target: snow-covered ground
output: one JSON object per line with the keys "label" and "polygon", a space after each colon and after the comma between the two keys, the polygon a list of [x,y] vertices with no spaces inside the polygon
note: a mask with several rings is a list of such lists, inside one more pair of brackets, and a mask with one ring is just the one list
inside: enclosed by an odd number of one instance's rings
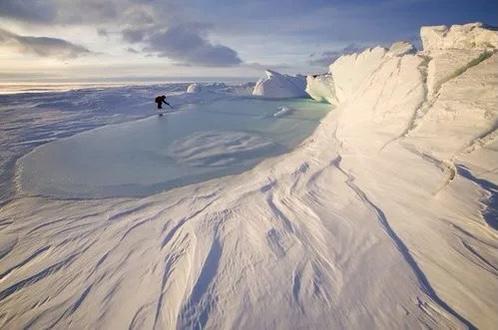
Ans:
{"label": "snow-covered ground", "polygon": [[[329,77],[314,81],[319,90],[311,87],[309,95],[336,102],[336,108],[328,113],[311,136],[289,153],[267,159],[248,171],[139,198],[115,198],[80,200],[19,196],[4,204],[0,212],[0,327],[5,328],[33,327],[144,328],[293,328],[495,328],[498,323],[498,251],[497,239],[498,141],[498,54],[493,39],[497,32],[479,26],[423,29],[424,52],[413,53],[409,47],[375,48],[341,58],[331,65]],[[102,101],[102,114],[88,113],[83,101],[74,112],[50,112],[48,106],[36,120],[30,119],[34,109],[25,110],[21,99],[17,105],[20,117],[2,108],[2,152],[13,159],[45,140],[73,134],[81,124],[96,126],[141,116],[133,111],[106,116],[105,108],[115,108],[130,91],[125,88],[122,93],[100,91],[116,104]],[[227,92],[208,93],[204,85],[199,93],[180,94],[171,102],[200,101],[217,96],[227,99]],[[191,141],[187,139],[174,152],[186,162],[206,162],[201,155],[187,152]],[[39,123],[59,128],[60,135],[49,135]],[[145,89],[144,101],[156,92]],[[40,100],[31,104],[35,108],[47,101]],[[213,143],[208,135],[196,138]],[[429,35],[434,30],[441,42]],[[250,145],[263,142],[249,139]],[[323,84],[331,86],[329,94]]]}

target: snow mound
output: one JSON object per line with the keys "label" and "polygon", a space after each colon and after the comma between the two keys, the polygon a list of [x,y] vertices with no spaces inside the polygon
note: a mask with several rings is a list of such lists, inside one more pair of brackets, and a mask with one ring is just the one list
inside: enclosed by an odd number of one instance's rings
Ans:
{"label": "snow mound", "polygon": [[441,49],[498,49],[498,30],[488,28],[481,23],[470,23],[472,24],[458,25],[454,25],[450,27],[444,26],[446,25],[423,27],[421,29],[421,37],[424,51],[430,52],[431,51]]}
{"label": "snow mound", "polygon": [[306,97],[307,93],[305,92],[306,84],[306,80],[304,76],[299,75],[293,76],[281,74],[271,70],[266,70],[266,77],[259,79],[253,90],[252,95],[261,96],[272,98],[293,98]]}
{"label": "snow mound", "polygon": [[187,93],[197,93],[201,92],[202,88],[200,84],[196,83],[192,83],[194,84],[189,85],[187,89]]}

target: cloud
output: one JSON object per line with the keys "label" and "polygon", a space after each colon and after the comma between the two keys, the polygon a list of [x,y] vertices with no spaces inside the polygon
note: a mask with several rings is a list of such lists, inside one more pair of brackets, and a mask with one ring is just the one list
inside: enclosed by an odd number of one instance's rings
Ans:
{"label": "cloud", "polygon": [[125,50],[128,52],[135,54],[139,54],[140,52],[137,50],[131,47],[129,47]]}
{"label": "cloud", "polygon": [[214,44],[207,40],[198,26],[193,26],[183,25],[168,28],[166,31],[153,33],[146,40],[147,45],[146,50],[161,56],[167,57],[181,64],[208,66],[231,66],[243,63],[236,51],[226,46]]}
{"label": "cloud", "polygon": [[[14,18],[27,23],[58,25],[85,25],[94,24],[99,26],[97,36],[109,38],[109,30],[119,31],[126,47],[141,44],[139,48],[146,55],[151,55],[168,58],[180,65],[195,65],[211,67],[223,67],[237,65],[242,63],[237,51],[225,45],[211,42],[207,35],[212,28],[212,24],[208,24],[196,14],[192,15],[192,7],[193,1],[166,0],[159,2],[151,0],[73,0],[69,2],[65,0],[0,0],[0,17]],[[63,44],[63,40],[58,42],[54,40],[30,39],[19,36],[10,38],[11,45],[15,40],[19,49],[43,56],[52,56],[56,53],[61,53],[63,57],[75,57],[85,52],[83,48],[70,44]],[[58,51],[51,51],[56,47]],[[61,52],[63,47],[66,52]]]}
{"label": "cloud", "polygon": [[0,45],[13,47],[21,53],[30,53],[42,57],[53,57],[61,59],[66,59],[75,58],[90,53],[90,51],[82,46],[71,43],[62,39],[45,37],[22,36],[0,28]]}
{"label": "cloud", "polygon": [[131,43],[136,43],[141,42],[144,38],[146,34],[147,31],[145,29],[133,28],[127,28],[121,31],[122,35],[124,41]]}
{"label": "cloud", "polygon": [[355,53],[360,52],[366,48],[368,48],[364,46],[360,46],[355,44],[350,44],[342,49],[338,50],[322,52],[321,54],[312,54],[308,64],[315,66],[321,66],[326,67],[333,63],[338,58],[343,55]]}
{"label": "cloud", "polygon": [[291,69],[292,67],[291,65],[283,63],[279,64],[263,64],[256,62],[250,62],[252,63],[247,63],[243,64],[243,66],[254,69],[259,70],[266,70],[268,69],[276,71],[281,72]]}
{"label": "cloud", "polygon": [[126,0],[73,0],[69,1],[65,0],[0,0],[0,17],[14,19],[25,23],[32,24],[32,23],[49,25],[56,24],[80,24],[103,23],[118,19],[122,16],[123,8],[126,9],[129,5]]}
{"label": "cloud", "polygon": [[100,27],[96,29],[97,35],[103,37],[107,37],[105,38],[109,37],[109,33],[107,29]]}
{"label": "cloud", "polygon": [[2,0],[0,3],[0,17],[6,17],[24,21],[39,23],[40,22],[51,22],[55,20],[57,12],[54,3],[48,0]]}

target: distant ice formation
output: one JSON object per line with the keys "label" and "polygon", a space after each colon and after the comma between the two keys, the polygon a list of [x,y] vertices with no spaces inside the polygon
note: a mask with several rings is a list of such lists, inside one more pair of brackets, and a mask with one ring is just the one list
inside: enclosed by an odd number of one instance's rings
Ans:
{"label": "distant ice formation", "polygon": [[202,90],[202,89],[201,85],[197,83],[192,83],[194,84],[189,85],[187,89],[187,93],[193,93],[191,94],[198,93]]}
{"label": "distant ice formation", "polygon": [[271,70],[266,70],[266,77],[259,79],[253,90],[252,94],[258,96],[262,96],[270,98],[293,98],[306,97],[307,95],[306,90],[306,78],[300,75],[294,76],[283,74],[281,74]]}

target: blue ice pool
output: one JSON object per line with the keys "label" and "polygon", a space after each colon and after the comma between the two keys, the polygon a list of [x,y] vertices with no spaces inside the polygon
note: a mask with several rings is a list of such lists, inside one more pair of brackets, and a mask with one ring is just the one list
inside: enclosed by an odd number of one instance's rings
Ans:
{"label": "blue ice pool", "polygon": [[26,194],[70,198],[94,198],[124,196],[143,196],[175,187],[202,181],[212,178],[241,172],[252,167],[264,158],[286,152],[301,142],[313,131],[331,106],[306,99],[282,100],[278,101],[248,98],[238,98],[205,104],[188,105],[163,116],[154,116],[141,120],[98,128],[41,146],[19,160],[17,177],[21,190]]}

